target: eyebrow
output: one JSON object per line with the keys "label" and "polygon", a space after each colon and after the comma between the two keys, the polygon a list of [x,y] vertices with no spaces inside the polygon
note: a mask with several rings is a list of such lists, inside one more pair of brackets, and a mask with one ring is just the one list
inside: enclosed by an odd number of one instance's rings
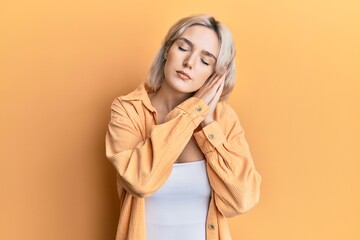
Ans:
{"label": "eyebrow", "polygon": [[[195,45],[189,40],[183,37],[181,37],[177,40],[182,40],[192,47]],[[201,51],[206,55],[215,59],[216,62],[217,60],[217,58],[211,53],[205,50]]]}

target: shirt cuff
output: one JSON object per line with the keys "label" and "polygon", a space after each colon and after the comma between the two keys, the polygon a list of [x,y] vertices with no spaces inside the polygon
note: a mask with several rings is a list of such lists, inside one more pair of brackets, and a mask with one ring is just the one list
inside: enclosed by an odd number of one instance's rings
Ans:
{"label": "shirt cuff", "polygon": [[226,138],[221,127],[218,122],[214,121],[202,128],[202,130],[194,133],[194,137],[203,153],[205,154],[211,151],[224,142]]}
{"label": "shirt cuff", "polygon": [[174,118],[180,114],[183,114],[188,115],[195,126],[196,128],[204,119],[204,118],[208,112],[209,108],[209,106],[200,99],[195,97],[191,97],[185,101],[180,104],[169,113],[166,118],[165,121],[167,121]]}

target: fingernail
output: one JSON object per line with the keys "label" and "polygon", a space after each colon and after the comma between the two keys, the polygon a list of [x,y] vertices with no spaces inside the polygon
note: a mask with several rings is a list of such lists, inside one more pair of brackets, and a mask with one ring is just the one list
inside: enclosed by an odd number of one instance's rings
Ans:
{"label": "fingernail", "polygon": [[223,75],[226,71],[226,67],[225,66],[223,67],[219,70],[219,75]]}

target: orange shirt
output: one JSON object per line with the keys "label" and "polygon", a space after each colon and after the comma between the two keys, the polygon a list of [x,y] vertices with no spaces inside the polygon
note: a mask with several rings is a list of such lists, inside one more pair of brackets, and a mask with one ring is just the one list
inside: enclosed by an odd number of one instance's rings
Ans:
{"label": "orange shirt", "polygon": [[249,210],[259,201],[261,177],[256,170],[245,138],[243,129],[234,110],[225,101],[217,104],[214,115],[214,121],[198,131],[193,132],[203,120],[207,113],[209,107],[200,99],[191,97],[176,107],[167,115],[164,123],[156,124],[156,110],[151,104],[144,83],[128,95],[116,98],[113,102],[111,108],[111,118],[106,136],[106,155],[117,171],[118,189],[120,201],[120,213],[116,240],[146,240],[145,211],[144,198],[149,196],[162,186],[170,175],[172,166],[192,136],[194,137],[205,157],[207,173],[212,190],[206,223],[206,240],[231,240],[230,232],[226,218],[241,214]]}

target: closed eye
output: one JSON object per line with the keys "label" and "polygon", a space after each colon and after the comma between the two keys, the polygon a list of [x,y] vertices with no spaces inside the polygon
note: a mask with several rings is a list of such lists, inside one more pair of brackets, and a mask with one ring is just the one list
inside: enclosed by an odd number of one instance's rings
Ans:
{"label": "closed eye", "polygon": [[209,65],[209,63],[205,61],[202,59],[201,58],[201,62],[206,65]]}
{"label": "closed eye", "polygon": [[186,51],[188,50],[180,46],[178,46],[178,49],[182,51]]}

